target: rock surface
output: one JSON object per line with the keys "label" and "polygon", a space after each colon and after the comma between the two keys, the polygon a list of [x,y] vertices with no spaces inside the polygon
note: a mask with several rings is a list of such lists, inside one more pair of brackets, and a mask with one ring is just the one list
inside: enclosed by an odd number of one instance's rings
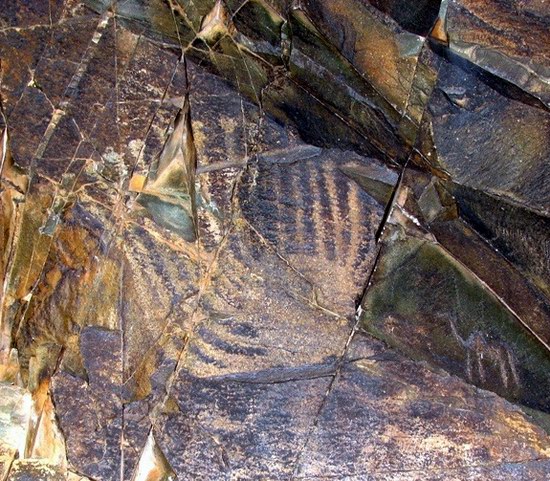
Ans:
{"label": "rock surface", "polygon": [[550,294],[548,45],[544,41],[549,19],[541,2],[409,1],[167,0],[8,2],[0,12],[1,187],[0,476],[2,480],[277,480],[546,480],[550,472]]}

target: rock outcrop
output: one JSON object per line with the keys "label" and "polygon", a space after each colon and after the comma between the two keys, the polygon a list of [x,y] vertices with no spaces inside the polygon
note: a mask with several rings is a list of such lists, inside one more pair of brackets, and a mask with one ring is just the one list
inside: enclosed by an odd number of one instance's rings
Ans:
{"label": "rock outcrop", "polygon": [[543,2],[452,0],[300,0],[163,0],[10,2],[0,12],[0,219],[2,280],[0,330],[0,476],[2,480],[166,481],[175,479],[242,480],[546,480],[550,472],[550,137],[548,13]]}

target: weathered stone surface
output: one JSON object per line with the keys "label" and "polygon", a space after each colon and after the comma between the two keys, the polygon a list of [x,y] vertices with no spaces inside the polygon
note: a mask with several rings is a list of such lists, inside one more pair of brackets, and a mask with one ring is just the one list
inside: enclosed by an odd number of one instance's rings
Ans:
{"label": "weathered stone surface", "polygon": [[434,69],[437,65],[438,76],[424,115],[413,158],[417,164],[426,166],[453,183],[447,188],[456,196],[461,214],[474,228],[526,274],[548,297],[548,257],[544,252],[549,244],[546,230],[550,201],[548,162],[550,118],[549,110],[538,101],[528,97],[516,87],[506,83],[457,56],[438,47],[437,51],[443,56],[432,54]]}
{"label": "weathered stone surface", "polygon": [[300,381],[300,375],[290,373],[289,379],[272,383],[266,380],[243,379],[203,379],[182,375],[174,387],[181,411],[162,417],[163,427],[159,429],[159,443],[179,477],[191,477],[197,479],[287,479],[292,473],[297,453],[309,434],[311,421],[315,416],[330,382],[330,377],[319,377],[315,373],[307,374]]}
{"label": "weathered stone surface", "polygon": [[[424,42],[425,38],[400,28],[399,24],[389,17],[384,17],[380,11],[367,2],[309,1],[307,5],[307,10],[313,22],[319,29],[376,90],[394,106],[401,114],[406,105],[419,54]],[[391,11],[391,5],[386,5],[387,9]],[[364,36],[362,32],[369,32]]]}
{"label": "weathered stone surface", "polygon": [[37,480],[44,481],[62,481],[66,479],[64,472],[54,465],[48,465],[38,460],[15,460],[11,467],[7,480],[14,481],[33,481]]}
{"label": "weathered stone surface", "polygon": [[[191,46],[189,53],[193,58],[209,64],[254,102],[263,104],[279,119],[293,124],[307,141],[330,147],[336,142],[345,147],[353,146],[366,153],[381,155],[390,160],[396,157],[403,161],[407,154],[395,132],[400,121],[400,114],[392,105],[394,90],[391,86],[399,86],[400,95],[396,102],[405,103],[405,93],[401,89],[399,80],[393,80],[381,95],[364,77],[366,70],[358,71],[309,18],[317,9],[297,4],[288,10],[287,5],[276,5],[261,1],[245,2],[227,2],[226,7],[231,17],[231,28],[222,30],[226,34],[213,43],[200,32],[202,17],[215,10],[215,1],[209,1],[197,6],[192,2],[171,3],[169,8],[164,4],[149,8],[138,2],[124,2],[119,11],[120,17],[146,23],[157,33],[152,35],[164,34],[164,41]],[[380,35],[394,53],[390,62],[393,67],[400,62],[408,65],[407,69],[409,81],[412,75],[415,59],[408,51],[408,47],[398,48],[401,41],[393,30],[402,31],[396,24],[388,27],[374,19],[368,10],[360,17],[366,22],[370,20],[372,27],[381,30]],[[422,40],[417,35],[403,32],[403,37],[419,39],[415,52],[419,53]],[[104,11],[104,2],[89,2],[97,11]],[[329,129],[322,119],[328,116],[333,117],[333,123]],[[298,106],[308,105],[308,116]],[[367,57],[377,65],[374,54]],[[346,6],[346,13],[354,11]],[[388,100],[383,93],[392,98]]]}
{"label": "weathered stone surface", "polygon": [[3,442],[0,446],[0,474],[4,480],[6,478],[12,465],[16,452],[16,450],[12,448],[5,446]]}
{"label": "weathered stone surface", "polygon": [[[321,151],[310,159],[287,161],[285,157],[262,156],[256,166],[251,166],[243,181],[240,198],[243,215],[275,251],[321,291],[315,295],[320,296],[319,301],[335,312],[353,312],[354,304],[358,300],[375,255],[374,235],[383,217],[385,199],[374,200],[345,172],[348,167],[379,169],[391,188],[398,178],[392,171],[371,160],[364,159],[351,152]],[[333,277],[325,276],[330,271]]]}
{"label": "weathered stone surface", "polygon": [[[459,184],[478,190],[507,198],[511,201],[547,215],[550,204],[550,194],[547,183],[543,180],[548,176],[547,165],[543,160],[547,158],[550,147],[548,137],[550,115],[546,109],[525,103],[506,92],[494,90],[496,79],[492,83],[487,73],[485,77],[465,62],[461,65],[441,58],[438,78],[425,115],[421,146],[422,152],[433,167],[444,172]],[[434,151],[428,149],[428,142],[432,143]]]}
{"label": "weathered stone surface", "polygon": [[378,0],[369,0],[369,3],[395,20],[403,29],[414,33],[418,35],[426,36],[432,29],[440,9],[440,2],[432,0],[423,0],[412,3],[407,1],[399,0],[384,1]]}
{"label": "weathered stone surface", "polygon": [[545,39],[548,27],[548,12],[543,2],[504,2],[496,1],[482,2],[474,0],[450,0],[448,4],[446,15],[446,25],[451,49],[491,73],[513,83],[525,91],[549,105],[550,101],[550,43]]}
{"label": "weathered stone surface", "polygon": [[458,260],[465,265],[493,291],[500,299],[505,301],[508,306],[516,315],[519,319],[529,327],[543,343],[550,346],[550,325],[547,321],[550,315],[550,302],[543,292],[526,279],[513,265],[505,261],[501,253],[496,251],[480,236],[464,222],[458,220],[454,222],[435,222],[430,225],[430,230],[436,237],[439,243]]}
{"label": "weathered stone surface", "polygon": [[0,420],[0,434],[2,455],[5,459],[3,463],[8,464],[13,457],[19,451],[24,451],[25,447],[25,438],[30,415],[32,402],[30,394],[26,390],[21,387],[5,383],[0,384],[1,399],[0,410],[1,415]]}
{"label": "weathered stone surface", "polygon": [[[451,189],[457,197],[462,216],[497,249],[526,275],[549,297],[550,293],[550,265],[547,253],[550,246],[548,232],[550,221],[548,215],[524,208],[516,204],[503,201],[497,196],[482,194],[478,191],[458,186]],[[538,180],[544,179],[546,174],[542,171]],[[541,202],[537,206],[546,207]]]}
{"label": "weathered stone surface", "polygon": [[52,392],[61,426],[67,442],[67,455],[69,463],[78,468],[79,472],[94,479],[114,480],[118,478],[120,473],[121,453],[122,406],[120,392],[122,377],[120,353],[120,333],[99,328],[86,328],[81,334],[81,347],[87,378],[86,382],[67,373],[61,373],[53,378]]}
{"label": "weathered stone surface", "polygon": [[[523,415],[518,409],[488,393],[468,387],[456,378],[429,370],[420,364],[406,361],[389,351],[379,352],[374,349],[345,364],[328,395],[310,439],[301,454],[296,473],[296,479],[394,480],[449,479],[463,480],[486,479],[500,479],[543,480],[549,466],[540,457],[546,458],[549,447],[546,435],[540,430],[522,423]],[[531,451],[517,438],[520,432],[519,438],[530,437],[536,447]],[[362,335],[358,335],[353,342],[361,342]],[[500,445],[494,446],[497,438]]]}
{"label": "weathered stone surface", "polygon": [[363,305],[365,323],[370,331],[396,345],[412,357],[429,360],[481,387],[494,391],[511,400],[546,411],[550,409],[548,378],[549,361],[547,348],[531,335],[512,314],[467,271],[441,248],[422,239],[402,238],[395,232],[397,239],[384,248],[371,288]]}
{"label": "weathered stone surface", "polygon": [[513,401],[548,412],[550,404],[547,372],[549,336],[547,319],[548,301],[536,287],[522,279],[522,286],[510,292],[508,283],[514,279],[519,281],[521,275],[507,264],[500,254],[493,251],[456,218],[456,206],[441,182],[422,174],[409,171],[404,173],[382,240],[381,254],[362,305],[362,321],[369,331],[414,358],[426,360],[464,378],[475,385],[491,390]]}
{"label": "weathered stone surface", "polygon": [[[255,0],[115,2],[66,0],[43,5],[11,2],[0,14],[1,256],[0,378],[5,389],[29,400],[25,418],[0,418],[0,478],[149,481],[178,479],[544,480],[550,472],[548,430],[550,341],[546,170],[548,114],[543,89],[544,48],[533,41],[545,20],[539,5],[519,5],[522,17],[510,20],[510,9],[468,2],[363,1],[350,2]],[[18,447],[3,446],[13,429],[22,431]],[[368,335],[364,328],[384,339],[397,350]],[[527,80],[522,77],[523,66],[533,71]]]}

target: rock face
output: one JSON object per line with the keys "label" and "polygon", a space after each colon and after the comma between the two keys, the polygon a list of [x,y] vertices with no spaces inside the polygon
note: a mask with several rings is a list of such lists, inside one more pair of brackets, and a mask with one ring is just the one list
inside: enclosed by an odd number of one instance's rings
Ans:
{"label": "rock face", "polygon": [[148,481],[180,479],[237,480],[546,480],[550,474],[550,176],[548,15],[542,2],[410,1],[161,0],[9,2],[0,11],[1,316],[0,321],[0,473],[1,480],[69,479]]}

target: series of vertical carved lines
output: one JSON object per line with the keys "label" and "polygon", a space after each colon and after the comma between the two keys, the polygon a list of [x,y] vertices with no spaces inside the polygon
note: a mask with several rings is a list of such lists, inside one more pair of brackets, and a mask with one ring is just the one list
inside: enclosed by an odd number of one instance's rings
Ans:
{"label": "series of vertical carved lines", "polygon": [[261,190],[261,198],[264,202],[261,212],[264,217],[264,237],[274,245],[278,245],[281,241],[280,232],[282,213],[280,208],[280,204],[282,197],[278,187],[278,167],[260,162],[259,171],[258,185]]}
{"label": "series of vertical carved lines", "polygon": [[[350,221],[350,204],[349,200],[353,190],[357,187],[346,179],[346,182],[341,182],[334,187],[336,194],[337,216],[340,236],[339,249],[339,256],[343,256],[347,259],[348,255],[350,252],[352,232],[356,230],[356,225]],[[339,172],[337,176],[343,176]]]}
{"label": "series of vertical carved lines", "polygon": [[312,162],[298,162],[291,165],[259,162],[258,169],[257,183],[243,204],[243,213],[258,230],[266,240],[286,254],[302,253],[311,256],[320,255],[328,261],[337,261],[338,267],[357,271],[359,277],[366,261],[366,257],[372,242],[372,237],[368,230],[369,221],[378,209],[375,203],[352,181],[339,172],[336,166],[329,161],[318,159]]}
{"label": "series of vertical carved lines", "polygon": [[[350,250],[355,254],[349,257],[349,261],[353,270],[358,272],[358,275],[362,276],[361,267],[365,260],[365,255],[370,243],[369,234],[366,229],[361,227],[367,224],[370,212],[367,206],[366,196],[355,183],[350,183],[350,187],[348,198],[348,215],[351,227],[350,240]],[[356,279],[357,282],[364,282],[364,279]],[[370,209],[374,208],[371,204]]]}
{"label": "series of vertical carved lines", "polygon": [[299,189],[298,194],[300,197],[303,208],[303,215],[301,224],[298,228],[297,237],[296,241],[299,245],[308,250],[308,253],[313,255],[317,253],[315,241],[317,236],[316,229],[316,223],[314,217],[314,210],[313,201],[311,193],[311,179],[310,175],[311,167],[305,163],[297,163],[298,173],[298,183]]}
{"label": "series of vertical carved lines", "polygon": [[333,211],[333,192],[328,190],[327,179],[334,177],[334,172],[330,173],[326,176],[326,162],[319,162],[315,169],[317,174],[316,191],[320,214],[319,224],[322,232],[322,241],[324,248],[324,252],[329,260],[334,260],[336,256],[336,233],[337,225],[334,218]]}
{"label": "series of vertical carved lines", "polygon": [[277,198],[280,203],[285,214],[280,220],[277,227],[280,232],[282,238],[286,240],[288,253],[294,253],[299,250],[299,246],[294,242],[296,233],[296,228],[300,215],[300,208],[296,205],[295,194],[295,173],[292,169],[288,171],[288,175],[284,175],[284,167],[277,166],[276,186],[277,190]]}
{"label": "series of vertical carved lines", "polygon": [[297,169],[293,169],[286,178],[286,183],[283,175],[280,176],[281,183],[286,185],[283,190],[285,197],[286,203],[293,211],[296,217],[287,219],[286,224],[285,237],[293,240],[289,243],[288,253],[295,254],[301,251],[301,247],[299,243],[299,239],[300,231],[299,226],[303,225],[305,216],[304,207],[297,193],[300,192],[300,179],[298,175]]}
{"label": "series of vertical carved lines", "polygon": [[278,237],[273,225],[278,219],[277,213],[272,211],[277,210],[277,198],[271,190],[269,184],[269,174],[264,163],[259,162],[257,166],[257,183],[255,188],[250,194],[249,198],[246,202],[246,207],[254,224],[259,224],[262,228],[262,235],[269,241],[276,245],[278,241]]}
{"label": "series of vertical carved lines", "polygon": [[361,224],[354,226],[350,225],[348,194],[352,186],[349,180],[335,168],[333,168],[325,174],[328,191],[330,194],[334,223],[334,237],[337,248],[338,265],[342,265],[348,262],[349,255],[354,253],[350,251],[351,230],[359,228]]}
{"label": "series of vertical carved lines", "polygon": [[306,164],[304,167],[313,173],[309,178],[310,180],[309,184],[310,202],[312,206],[312,216],[311,216],[313,227],[315,234],[313,238],[313,241],[315,245],[315,251],[318,255],[322,255],[326,252],[324,246],[325,242],[324,238],[326,234],[322,231],[324,230],[323,215],[325,208],[321,203],[320,198],[322,194],[319,183],[321,176],[319,170],[314,168],[311,164]]}
{"label": "series of vertical carved lines", "polygon": [[[359,186],[340,172],[336,164],[326,160],[317,159],[313,161],[301,161],[291,164],[279,164],[261,161],[254,166],[257,170],[254,183],[252,177],[245,177],[240,195],[243,214],[266,240],[284,254],[304,254],[312,257],[319,255],[321,260],[332,262],[335,269],[358,272],[349,272],[357,281],[364,282],[364,275],[361,271],[367,260],[367,250],[372,243],[373,233],[369,231],[370,219],[378,208]],[[228,262],[238,264],[239,268],[229,270],[234,274],[224,278],[216,290],[216,298],[230,309],[238,309],[245,312],[251,307],[251,300],[240,295],[247,290],[248,275],[238,276],[236,272],[248,272],[258,259],[265,263],[265,248],[259,240],[243,231],[239,241],[230,243]],[[218,364],[219,351],[238,356],[262,355],[261,350],[253,347],[256,343],[241,333],[231,331],[231,324],[212,319],[204,329],[198,333],[194,348],[201,361],[208,364]],[[229,345],[235,346],[229,353]]]}

